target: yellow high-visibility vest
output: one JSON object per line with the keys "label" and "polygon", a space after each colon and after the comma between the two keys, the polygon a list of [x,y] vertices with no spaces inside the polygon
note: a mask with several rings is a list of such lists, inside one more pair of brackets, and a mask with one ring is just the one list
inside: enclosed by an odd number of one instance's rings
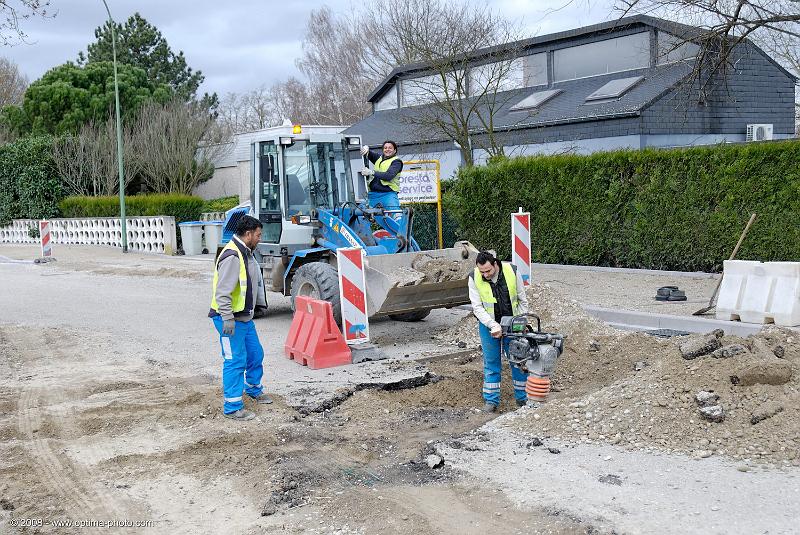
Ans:
{"label": "yellow high-visibility vest", "polygon": [[219,263],[226,251],[235,251],[239,258],[240,264],[239,281],[231,296],[232,300],[232,312],[236,313],[244,311],[246,302],[247,291],[248,287],[247,282],[247,260],[237,246],[232,238],[221,251],[216,263],[212,286],[212,295],[211,308],[218,312],[218,305],[216,301],[216,293],[219,275],[218,270]]}
{"label": "yellow high-visibility vest", "polygon": [[[497,301],[494,296],[489,281],[485,280],[477,267],[475,267],[473,278],[481,300],[483,307],[490,315],[494,315],[494,306]],[[517,293],[517,281],[516,272],[510,263],[502,262],[501,265],[507,286],[512,307],[513,316],[519,314],[519,301]]]}

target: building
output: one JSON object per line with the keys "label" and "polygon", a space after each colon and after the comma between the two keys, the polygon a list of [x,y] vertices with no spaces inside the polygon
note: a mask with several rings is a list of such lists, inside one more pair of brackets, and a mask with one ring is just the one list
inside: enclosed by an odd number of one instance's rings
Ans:
{"label": "building", "polygon": [[[792,138],[795,130],[795,77],[749,41],[737,46],[731,57],[732,69],[714,78],[713,89],[702,97],[694,72],[699,46],[691,41],[703,34],[699,29],[647,16],[634,16],[505,45],[515,57],[497,95],[493,129],[507,155],[565,152],[587,153],[604,150],[686,146],[746,141],[750,124],[750,132],[760,139]],[[388,138],[399,142],[404,160],[438,158],[442,164],[442,177],[451,176],[462,163],[462,156],[452,139],[437,131],[415,125],[415,116],[430,111],[430,97],[419,91],[420,84],[437,78],[425,64],[396,67],[368,96],[374,113],[345,130],[345,134],[358,134],[374,148]],[[471,125],[474,160],[484,162],[488,154],[479,148],[486,131],[477,124]],[[491,65],[491,55],[483,51],[474,55],[474,64],[468,68],[477,74]]]}

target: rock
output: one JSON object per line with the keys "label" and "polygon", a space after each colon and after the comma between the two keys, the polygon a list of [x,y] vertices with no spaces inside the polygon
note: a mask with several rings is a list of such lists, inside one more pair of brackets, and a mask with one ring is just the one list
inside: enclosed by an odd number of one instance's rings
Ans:
{"label": "rock", "polygon": [[11,502],[4,498],[0,500],[0,508],[4,511],[12,511],[16,508],[15,507]]}
{"label": "rock", "polygon": [[723,329],[718,328],[712,331],[709,334],[714,336],[719,339],[723,337],[725,334]]}
{"label": "rock", "polygon": [[695,399],[698,404],[702,407],[706,407],[716,405],[719,399],[719,395],[711,391],[700,391],[695,394]]}
{"label": "rock", "polygon": [[526,449],[530,449],[533,447],[539,447],[543,445],[543,442],[538,438],[534,438],[526,444]]}
{"label": "rock", "polygon": [[463,341],[459,341],[457,345],[457,347],[461,348],[465,348],[467,347],[467,343]]}
{"label": "rock", "polygon": [[[792,368],[790,364],[784,360],[772,358],[766,359],[762,359],[748,363],[740,367],[731,379],[732,382],[741,386],[751,386],[756,384],[779,385],[787,383],[792,378]],[[736,382],[733,381],[735,376]]]}
{"label": "rock", "polygon": [[261,516],[270,516],[276,513],[278,509],[277,504],[270,500],[269,499],[264,506],[261,513]]}
{"label": "rock", "polygon": [[785,350],[783,346],[779,345],[773,349],[773,354],[778,358],[784,359],[785,355]]}
{"label": "rock", "polygon": [[679,347],[682,357],[687,360],[691,360],[708,354],[720,348],[721,344],[719,340],[715,335],[711,334],[700,338],[691,339],[681,344]]}
{"label": "rock", "polygon": [[425,460],[429,468],[433,469],[438,468],[444,465],[444,459],[438,455],[433,454],[426,456]]}
{"label": "rock", "polygon": [[646,361],[637,361],[634,365],[633,367],[634,371],[641,371],[646,367],[649,365]]}
{"label": "rock", "polygon": [[711,355],[714,358],[729,358],[733,357],[737,355],[744,354],[748,353],[748,349],[744,345],[740,344],[729,344],[731,345],[724,346],[712,352]]}
{"label": "rock", "polygon": [[622,480],[618,475],[612,474],[609,474],[598,477],[599,482],[618,486],[622,486]]}
{"label": "rock", "polygon": [[596,341],[592,340],[589,344],[588,351],[592,352],[596,352],[600,350],[600,344]]}
{"label": "rock", "polygon": [[558,448],[550,447],[549,446],[548,450],[550,453],[555,454],[560,454],[561,452]]}
{"label": "rock", "polygon": [[751,414],[750,423],[754,425],[775,415],[783,411],[785,407],[775,402],[770,402],[762,405]]}
{"label": "rock", "polygon": [[710,457],[713,453],[712,451],[708,450],[695,450],[693,454],[695,458],[701,459],[702,458],[706,458]]}
{"label": "rock", "polygon": [[699,411],[703,417],[707,420],[718,423],[724,421],[725,417],[724,411],[721,405],[714,405],[712,406],[701,407]]}

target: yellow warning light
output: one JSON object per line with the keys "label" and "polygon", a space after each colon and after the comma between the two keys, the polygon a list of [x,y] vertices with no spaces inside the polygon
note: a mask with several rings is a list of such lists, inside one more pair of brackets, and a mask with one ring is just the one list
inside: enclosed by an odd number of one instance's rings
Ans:
{"label": "yellow warning light", "polygon": [[292,133],[295,134],[301,134],[302,132],[302,128],[300,124],[297,124],[293,125]]}

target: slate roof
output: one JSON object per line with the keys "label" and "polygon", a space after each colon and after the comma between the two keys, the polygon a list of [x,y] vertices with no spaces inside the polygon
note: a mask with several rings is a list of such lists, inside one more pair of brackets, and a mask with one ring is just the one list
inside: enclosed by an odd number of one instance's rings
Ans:
{"label": "slate roof", "polygon": [[[540,127],[568,123],[637,116],[650,104],[675,86],[691,72],[691,65],[682,62],[652,68],[635,70],[566,81],[545,86],[533,87],[498,93],[495,101],[501,104],[494,114],[494,131]],[[376,112],[348,128],[345,133],[362,135],[365,142],[372,145],[390,138],[402,144],[448,141],[440,135],[434,138],[428,137],[413,121],[414,116],[423,113],[430,113],[431,104]],[[642,80],[617,99],[595,103],[585,102],[586,97],[610,81],[634,76],[644,76]],[[534,110],[512,111],[511,107],[532,94],[546,89],[562,89],[561,93],[550,99]],[[475,122],[472,126],[477,133],[482,131],[481,124]]]}

